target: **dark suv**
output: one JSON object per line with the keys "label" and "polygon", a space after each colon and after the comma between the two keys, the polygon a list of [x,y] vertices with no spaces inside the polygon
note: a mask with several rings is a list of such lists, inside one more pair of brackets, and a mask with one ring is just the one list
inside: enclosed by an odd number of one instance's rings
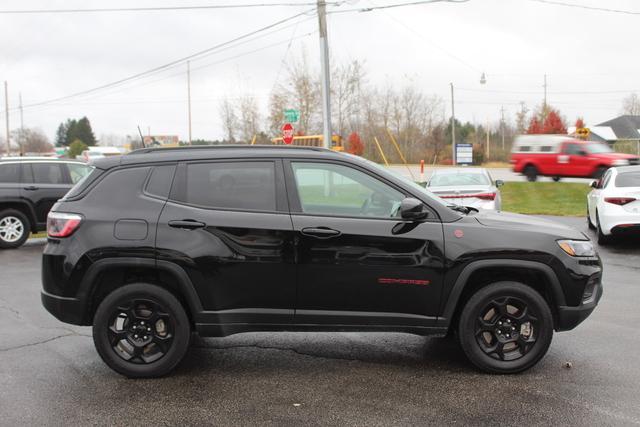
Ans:
{"label": "dark suv", "polygon": [[601,296],[601,262],[588,238],[580,232],[558,224],[519,215],[485,212],[446,203],[421,187],[363,159],[322,149],[298,147],[239,146],[171,149],[143,149],[124,156],[95,161],[96,170],[53,207],[48,220],[48,242],[44,251],[42,304],[63,322],[93,326],[94,343],[100,356],[113,370],[130,377],[158,376],[170,372],[186,354],[192,330],[203,336],[223,336],[250,331],[390,331],[427,335],[456,334],[466,355],[477,367],[492,373],[515,373],[533,366],[547,351],[554,331],[571,330],[592,312]]}
{"label": "dark suv", "polygon": [[54,159],[43,157],[5,157],[0,159],[0,249],[19,247],[25,242],[31,232],[45,231],[47,214],[56,201],[64,196],[72,187],[91,171],[91,167],[81,162]]}

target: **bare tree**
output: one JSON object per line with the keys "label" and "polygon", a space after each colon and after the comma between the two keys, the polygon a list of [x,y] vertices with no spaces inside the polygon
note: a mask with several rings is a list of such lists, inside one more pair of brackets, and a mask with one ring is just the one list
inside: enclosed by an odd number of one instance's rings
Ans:
{"label": "bare tree", "polygon": [[225,134],[225,139],[230,143],[235,143],[236,139],[235,137],[238,126],[238,120],[233,103],[228,98],[224,98],[221,102],[219,108],[219,112]]}
{"label": "bare tree", "polygon": [[244,95],[238,101],[238,107],[240,122],[239,128],[240,130],[240,139],[244,142],[249,143],[260,131],[259,127],[260,113],[255,98],[249,95]]}
{"label": "bare tree", "polygon": [[359,111],[361,88],[363,84],[364,74],[363,66],[359,61],[355,60],[345,65],[339,65],[332,73],[331,79],[333,104],[332,108],[333,122],[333,132],[344,137],[348,133],[347,124],[354,130],[357,126]]}
{"label": "bare tree", "polygon": [[632,93],[623,99],[622,114],[631,115],[640,115],[640,97],[636,93]]}
{"label": "bare tree", "polygon": [[528,120],[527,115],[529,111],[524,102],[520,102],[520,106],[521,106],[520,110],[516,114],[516,133],[522,134],[526,132],[528,125]]}
{"label": "bare tree", "polygon": [[49,141],[47,137],[40,129],[25,128],[21,131],[20,129],[13,131],[13,140],[18,142],[21,147],[21,153],[45,153],[53,151],[53,146]]}

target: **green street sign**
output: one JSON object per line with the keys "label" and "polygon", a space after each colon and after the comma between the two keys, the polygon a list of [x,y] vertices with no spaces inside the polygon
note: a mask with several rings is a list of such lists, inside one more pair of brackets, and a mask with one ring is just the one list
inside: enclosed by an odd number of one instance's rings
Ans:
{"label": "green street sign", "polygon": [[300,114],[299,110],[293,109],[286,109],[285,108],[284,113],[285,122],[289,123],[293,123],[298,122]]}

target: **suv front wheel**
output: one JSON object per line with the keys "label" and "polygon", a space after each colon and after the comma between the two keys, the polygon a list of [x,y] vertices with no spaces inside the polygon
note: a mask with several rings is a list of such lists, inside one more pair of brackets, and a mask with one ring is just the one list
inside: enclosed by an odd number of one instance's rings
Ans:
{"label": "suv front wheel", "polygon": [[461,346],[469,360],[479,368],[489,373],[510,374],[524,371],[538,362],[546,353],[551,343],[553,332],[553,319],[549,306],[542,296],[532,288],[521,283],[505,281],[491,284],[481,289],[468,300],[462,311],[458,327],[458,334]]}
{"label": "suv front wheel", "polygon": [[29,236],[30,231],[30,227],[28,219],[22,212],[14,209],[8,209],[0,211],[0,248],[16,248],[22,246]]}
{"label": "suv front wheel", "polygon": [[93,338],[96,349],[106,364],[117,372],[131,378],[157,377],[167,374],[175,368],[185,355],[189,345],[191,329],[188,317],[182,305],[173,294],[158,286],[144,283],[128,284],[117,289],[104,298],[95,313],[93,325]]}

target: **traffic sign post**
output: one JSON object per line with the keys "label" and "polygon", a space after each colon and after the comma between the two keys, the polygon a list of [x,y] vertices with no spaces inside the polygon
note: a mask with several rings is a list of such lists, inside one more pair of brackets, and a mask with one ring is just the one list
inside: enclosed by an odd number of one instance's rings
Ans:
{"label": "traffic sign post", "polygon": [[293,142],[294,136],[294,129],[292,124],[290,123],[285,123],[282,128],[282,132],[283,136],[282,137],[285,144],[289,145]]}

